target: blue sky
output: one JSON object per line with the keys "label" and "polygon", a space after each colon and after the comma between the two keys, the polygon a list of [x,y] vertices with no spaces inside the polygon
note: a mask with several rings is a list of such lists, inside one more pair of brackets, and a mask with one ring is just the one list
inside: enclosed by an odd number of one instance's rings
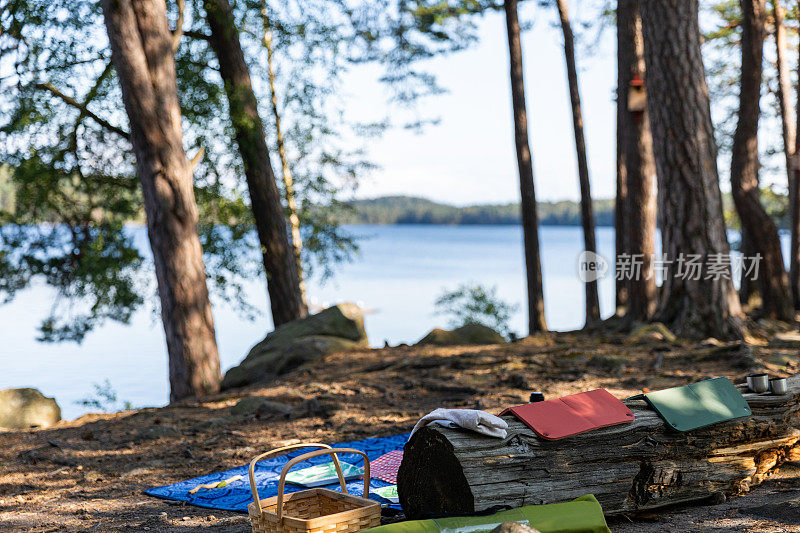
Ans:
{"label": "blue sky", "polygon": [[[424,114],[440,116],[441,122],[418,133],[402,130],[393,130],[369,146],[371,155],[381,168],[363,181],[357,196],[364,197],[393,194],[417,195],[454,204],[517,202],[519,196],[509,84],[507,41],[504,16],[494,12],[480,21],[480,44],[468,50],[428,62],[427,66],[449,92],[426,101],[420,107]],[[557,16],[531,2],[520,3],[520,19],[532,22],[532,28],[523,34],[523,48],[529,128],[534,159],[537,198],[541,200],[579,199],[579,194],[573,133],[560,30],[553,26]],[[614,28],[608,28],[586,57],[587,47],[579,45],[580,84],[593,197],[613,198],[615,187],[615,129],[616,45]],[[385,91],[374,81],[374,73],[364,69],[353,72],[345,85],[362,111],[385,106]],[[595,41],[596,30],[586,35]]]}

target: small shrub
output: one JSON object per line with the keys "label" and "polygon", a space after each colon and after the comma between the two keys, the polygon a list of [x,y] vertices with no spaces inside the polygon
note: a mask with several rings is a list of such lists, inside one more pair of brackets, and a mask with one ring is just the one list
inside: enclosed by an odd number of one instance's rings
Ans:
{"label": "small shrub", "polygon": [[509,329],[509,323],[512,316],[520,307],[516,304],[511,304],[504,301],[497,296],[497,287],[495,286],[489,288],[474,282],[459,285],[454,291],[445,290],[437,299],[435,303],[436,315],[449,315],[451,318],[449,326],[456,328],[470,323],[483,325],[494,329],[506,337],[516,337]]}
{"label": "small shrub", "polygon": [[94,394],[74,402],[76,404],[88,409],[95,409],[104,412],[108,412],[134,409],[130,401],[119,401],[117,395],[108,378],[106,378],[103,384],[93,383]]}

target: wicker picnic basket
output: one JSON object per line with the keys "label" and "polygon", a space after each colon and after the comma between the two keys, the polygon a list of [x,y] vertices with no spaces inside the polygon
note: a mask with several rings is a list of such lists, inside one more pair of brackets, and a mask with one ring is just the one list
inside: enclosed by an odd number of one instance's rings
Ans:
{"label": "wicker picnic basket", "polygon": [[[364,452],[347,448],[332,448],[328,445],[316,443],[303,443],[278,448],[257,456],[249,465],[249,478],[254,501],[248,505],[248,513],[254,533],[353,533],[380,525],[381,508],[379,503],[368,499],[370,474],[369,469],[369,460]],[[331,455],[338,475],[342,492],[321,488],[308,489],[286,495],[284,494],[285,478],[290,469],[299,462],[322,455]],[[260,501],[257,490],[254,472],[256,463],[265,457],[292,449],[314,447],[322,449],[306,453],[291,460],[283,467],[280,476],[277,496]],[[348,494],[343,474],[337,453],[350,453],[362,455],[364,462],[364,497],[359,497]]]}

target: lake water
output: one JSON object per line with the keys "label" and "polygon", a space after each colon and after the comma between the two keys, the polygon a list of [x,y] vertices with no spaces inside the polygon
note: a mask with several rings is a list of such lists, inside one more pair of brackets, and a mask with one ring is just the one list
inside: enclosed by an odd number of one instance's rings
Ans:
{"label": "lake water", "polygon": [[[352,300],[373,311],[366,315],[366,328],[372,345],[414,343],[434,327],[447,327],[447,317],[434,315],[434,302],[442,291],[470,281],[497,287],[500,298],[519,305],[510,329],[522,334],[526,333],[525,290],[520,228],[512,226],[444,226],[400,225],[396,226],[349,226],[350,230],[361,237],[361,254],[351,263],[339,266],[334,279],[323,284],[313,279],[308,282],[309,302],[322,306]],[[164,337],[159,318],[145,305],[128,326],[109,322],[89,334],[83,343],[44,344],[36,341],[38,323],[48,312],[54,293],[45,287],[34,287],[19,295],[13,302],[0,307],[0,322],[3,332],[3,347],[0,351],[0,388],[32,386],[57,399],[67,420],[87,412],[75,402],[92,394],[94,384],[108,380],[120,399],[138,406],[164,405],[168,399],[167,358]],[[584,318],[583,286],[577,275],[577,258],[582,249],[582,233],[579,227],[543,227],[540,234],[545,294],[546,316],[550,329],[563,330],[581,328]],[[212,303],[223,372],[238,363],[253,345],[272,329],[267,314],[252,322],[243,319],[223,302]],[[607,276],[599,285],[602,316],[610,316],[614,307],[613,279]],[[598,252],[606,258],[613,257],[614,239],[612,228],[597,228]],[[248,284],[251,303],[266,306],[266,288],[261,278]],[[144,228],[137,228],[139,241],[146,244]]]}

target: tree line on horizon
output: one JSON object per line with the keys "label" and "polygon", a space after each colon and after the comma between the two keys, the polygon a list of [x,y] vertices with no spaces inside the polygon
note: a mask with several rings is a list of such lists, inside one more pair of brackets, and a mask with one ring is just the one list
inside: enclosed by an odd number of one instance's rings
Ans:
{"label": "tree line on horizon", "polygon": [[[520,203],[490,204],[479,204],[459,206],[411,196],[383,196],[349,201],[336,219],[344,224],[375,224],[380,225],[403,224],[465,225],[520,225]],[[555,201],[537,201],[537,213],[540,226],[581,226],[580,203],[569,200]],[[761,190],[761,199],[767,212],[780,230],[790,229],[790,215],[788,207],[788,196],[768,187]],[[614,227],[616,199],[592,199],[594,219],[596,227]],[[730,193],[723,193],[724,214],[727,227],[738,231],[741,227]]]}
{"label": "tree line on horizon", "polygon": [[[238,278],[265,276],[274,326],[308,316],[304,280],[313,264],[326,271],[358,247],[336,216],[348,207],[341,192],[374,166],[360,147],[343,146],[342,139],[371,139],[393,125],[381,117],[365,122],[349,121],[341,100],[343,74],[350,66],[369,63],[381,66],[391,105],[409,111],[421,99],[440,92],[435,75],[423,69],[424,60],[474,45],[478,18],[489,12],[503,13],[505,22],[527,285],[529,333],[546,330],[538,229],[547,206],[536,201],[526,100],[536,95],[526,91],[518,0],[434,0],[359,2],[300,0],[274,5],[266,0],[175,0],[23,0],[0,5],[0,85],[13,98],[0,104],[0,162],[10,169],[13,209],[3,202],[0,232],[0,289],[7,301],[39,278],[59,292],[40,330],[43,341],[80,341],[95,324],[109,319],[127,321],[151,291],[156,292],[167,342],[171,400],[218,392],[221,375],[210,297],[212,290],[230,302],[244,300]],[[698,0],[618,0],[613,17],[617,32],[617,192],[613,216],[618,254],[640,254],[651,271],[657,218],[665,254],[728,255],[729,251],[717,159],[720,143],[711,119],[710,93],[703,61]],[[630,321],[660,320],[682,336],[742,338],[748,329],[742,305],[758,292],[763,316],[792,321],[800,297],[800,194],[790,76],[786,66],[787,42],[784,9],[774,0],[768,17],[765,0],[721,1],[719,12],[730,18],[723,35],[740,54],[736,127],[730,139],[732,199],[742,230],[742,252],[763,257],[761,276],[737,294],[730,277],[683,279],[666,274],[660,288],[652,275],[617,284],[617,310]],[[762,203],[759,180],[758,130],[767,26],[774,30],[792,239],[789,273],[785,272],[776,225]],[[554,12],[563,42],[580,196],[577,207],[586,251],[595,252],[596,202],[592,201],[577,61],[578,48],[566,0],[541,0],[537,8]],[[144,258],[122,227],[144,211],[152,258]],[[597,280],[584,282],[586,325],[600,321]],[[412,113],[402,126],[423,129],[428,118]],[[146,268],[155,269],[156,287],[143,287],[141,273]],[[87,308],[76,312],[76,302],[89,300]]]}
{"label": "tree line on horizon", "polygon": [[[398,224],[465,225],[520,225],[520,203],[452,205],[420,197],[401,195],[359,199],[343,201],[331,217],[339,224],[394,225]],[[581,226],[580,204],[573,200],[537,201],[537,212],[540,226]],[[790,230],[789,196],[767,186],[761,190],[761,203],[780,230]],[[592,199],[596,227],[614,227],[616,199]],[[0,168],[0,210],[9,211],[14,209],[14,190],[7,176],[8,171]],[[727,227],[739,231],[741,225],[730,193],[723,193],[724,214]],[[143,215],[129,221],[133,223],[144,223]],[[740,241],[731,245],[738,249]]]}

